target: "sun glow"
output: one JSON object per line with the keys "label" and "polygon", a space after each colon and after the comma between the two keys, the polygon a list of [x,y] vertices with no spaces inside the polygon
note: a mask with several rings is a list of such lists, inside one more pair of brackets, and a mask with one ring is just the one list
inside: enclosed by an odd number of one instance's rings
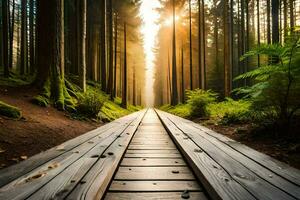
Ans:
{"label": "sun glow", "polygon": [[142,0],[142,2],[140,8],[140,14],[142,18],[143,22],[143,24],[141,28],[141,32],[143,36],[144,50],[146,57],[146,82],[145,91],[146,95],[145,96],[146,104],[148,107],[153,106],[154,102],[154,88],[153,90],[154,82],[154,78],[155,58],[155,54],[154,49],[156,45],[157,41],[157,36],[159,29],[159,25],[155,23],[159,18],[160,16],[157,10],[161,5],[160,4],[159,0]]}

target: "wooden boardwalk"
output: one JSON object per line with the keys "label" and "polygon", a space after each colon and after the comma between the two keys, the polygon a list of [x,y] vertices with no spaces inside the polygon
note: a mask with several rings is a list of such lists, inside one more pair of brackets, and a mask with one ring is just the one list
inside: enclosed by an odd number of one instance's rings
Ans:
{"label": "wooden boardwalk", "polygon": [[[168,199],[172,200],[181,199],[181,196],[187,195],[188,199],[201,200],[207,199],[202,188],[184,160],[161,123],[154,110],[149,110],[144,118],[128,148],[109,188],[105,200],[134,199],[138,200],[143,199]],[[182,192],[188,190],[187,194]]]}
{"label": "wooden boardwalk", "polygon": [[268,156],[192,122],[158,110],[148,109],[129,115],[60,145],[9,168],[4,169],[0,171],[0,200],[21,199],[106,199],[110,200],[121,199],[167,199],[171,200],[184,199],[268,199],[273,200],[300,199],[300,175],[299,171]]}

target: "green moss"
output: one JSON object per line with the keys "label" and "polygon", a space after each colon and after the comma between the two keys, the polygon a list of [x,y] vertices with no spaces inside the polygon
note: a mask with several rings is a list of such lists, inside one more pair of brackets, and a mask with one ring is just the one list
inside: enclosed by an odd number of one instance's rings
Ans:
{"label": "green moss", "polygon": [[169,105],[165,105],[159,108],[162,110],[170,113],[184,118],[190,118],[192,117],[192,113],[191,106],[188,104],[179,104],[175,106],[172,106],[168,104]]}
{"label": "green moss", "polygon": [[12,118],[17,119],[21,118],[22,115],[20,109],[16,107],[9,105],[1,101],[0,102],[0,114],[4,116]]}
{"label": "green moss", "polygon": [[41,95],[39,95],[35,96],[32,100],[32,104],[33,103],[42,107],[47,107],[49,104],[49,100],[48,98]]}

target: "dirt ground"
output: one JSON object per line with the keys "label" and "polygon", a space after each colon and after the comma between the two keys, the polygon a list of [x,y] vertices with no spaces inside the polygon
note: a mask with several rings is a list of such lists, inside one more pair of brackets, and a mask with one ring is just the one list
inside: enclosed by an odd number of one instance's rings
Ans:
{"label": "dirt ground", "polygon": [[299,139],[290,140],[286,138],[277,138],[272,135],[265,132],[257,132],[255,128],[251,125],[247,124],[242,124],[226,126],[218,124],[210,123],[206,122],[208,121],[199,120],[194,121],[202,124],[209,128],[230,138],[240,142],[256,150],[264,153],[276,159],[286,163],[296,168],[300,169],[300,143]]}
{"label": "dirt ground", "polygon": [[71,119],[65,112],[61,112],[51,107],[43,108],[33,104],[30,102],[33,96],[37,94],[37,90],[33,89],[28,86],[20,88],[13,88],[0,86],[0,100],[17,107],[21,109],[22,111],[23,118],[19,120],[13,120],[0,116],[0,168],[3,168],[12,165],[40,152],[60,144],[68,140],[94,129],[101,125],[94,122],[79,121]]}

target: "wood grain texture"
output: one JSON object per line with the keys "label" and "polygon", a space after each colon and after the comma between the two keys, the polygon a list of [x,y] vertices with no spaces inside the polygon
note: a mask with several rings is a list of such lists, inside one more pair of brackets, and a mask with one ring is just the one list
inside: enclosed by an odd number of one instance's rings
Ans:
{"label": "wood grain texture", "polygon": [[202,190],[200,186],[197,181],[113,181],[109,189],[109,191],[117,192],[125,192],[123,191],[132,192],[182,192],[186,190],[191,191],[200,191]]}
{"label": "wood grain texture", "polygon": [[[215,160],[219,160],[219,163],[233,175],[233,177],[246,187],[256,196],[260,198],[267,198],[267,196],[261,196],[263,193],[269,196],[270,199],[285,199],[283,198],[290,199],[281,190],[285,191],[295,198],[298,198],[300,195],[300,187],[288,181],[269,169],[261,165],[256,162],[235,149],[229,146],[223,142],[190,125],[190,123],[184,123],[176,117],[170,116],[174,122],[185,134],[202,147],[204,151],[208,152]],[[218,157],[223,155],[223,156],[230,156],[225,160]],[[255,182],[250,184],[248,180],[244,182],[245,179],[255,180]],[[257,186],[255,187],[255,184],[261,185],[263,186]],[[213,153],[217,151],[219,155]],[[241,177],[241,180],[237,180]],[[256,187],[260,187],[257,190]],[[212,148],[213,145],[215,149]]]}
{"label": "wood grain texture", "polygon": [[124,158],[121,163],[120,166],[149,166],[153,167],[170,166],[186,166],[186,164],[183,159],[166,159],[148,158]]}
{"label": "wood grain texture", "polygon": [[196,175],[210,195],[211,198],[216,199],[237,199],[235,200],[244,199],[255,199],[252,195],[237,182],[216,162],[206,153],[202,151],[196,144],[185,136],[166,116],[166,114],[158,110],[157,112],[161,120],[164,125],[168,130],[170,135],[173,139],[188,162]]}
{"label": "wood grain texture", "polygon": [[[108,192],[105,198],[105,200],[140,200],[144,199],[151,200],[181,200],[184,198],[181,198],[182,193],[180,192],[166,192],[146,193],[118,193]],[[189,195],[189,200],[207,200],[207,199],[204,193],[200,192],[190,192]]]}
{"label": "wood grain texture", "polygon": [[[0,189],[0,199],[24,199],[29,197],[33,199],[46,199],[57,198],[59,194],[62,196],[78,184],[80,180],[94,164],[105,150],[115,141],[124,139],[118,135],[127,133],[127,129],[137,128],[139,122],[136,120],[141,120],[141,116],[146,111],[136,113],[120,120],[117,126],[113,123],[112,126],[115,127],[101,133],[101,135],[97,134],[90,138],[90,132],[88,135],[89,140],[81,141],[82,137],[79,137],[80,144],[70,150],[70,141],[58,146],[55,150],[63,153],[55,158],[50,160],[44,164],[32,170],[28,173],[25,171],[23,175],[1,188]],[[137,126],[133,127],[129,124],[135,122]],[[76,138],[72,141],[71,146],[77,141]],[[131,138],[133,134],[129,135],[125,135]],[[127,146],[121,146],[125,149]]]}
{"label": "wood grain texture", "polygon": [[189,168],[185,167],[120,167],[115,177],[116,180],[195,180],[195,178]]}

